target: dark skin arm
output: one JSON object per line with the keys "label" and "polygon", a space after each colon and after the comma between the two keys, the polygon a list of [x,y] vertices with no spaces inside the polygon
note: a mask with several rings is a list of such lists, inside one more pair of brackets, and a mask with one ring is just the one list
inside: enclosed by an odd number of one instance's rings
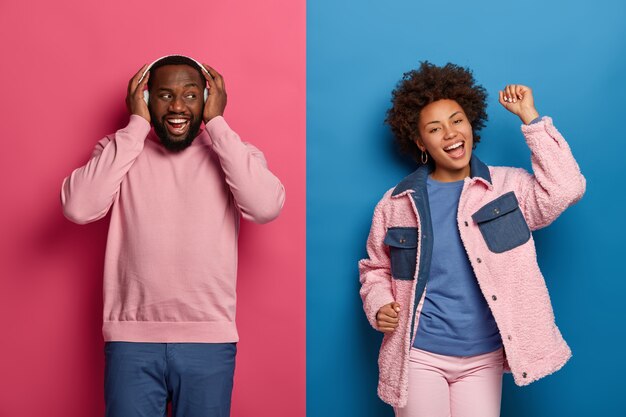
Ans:
{"label": "dark skin arm", "polygon": [[205,124],[215,117],[219,116],[223,116],[227,101],[227,94],[225,88],[224,78],[214,69],[203,62],[203,65],[208,72],[202,72],[208,85],[209,92],[207,100],[204,106],[203,115],[203,120]]}
{"label": "dark skin arm", "polygon": [[148,64],[145,64],[129,81],[127,92],[126,103],[127,108],[130,114],[135,114],[141,116],[150,123],[151,119],[147,104],[144,100],[143,93],[146,87],[150,75],[149,71],[141,81],[139,81]]}

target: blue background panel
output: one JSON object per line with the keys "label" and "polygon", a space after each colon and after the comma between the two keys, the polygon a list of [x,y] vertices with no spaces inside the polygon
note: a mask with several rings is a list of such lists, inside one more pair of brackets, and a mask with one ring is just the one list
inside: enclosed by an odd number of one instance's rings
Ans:
{"label": "blue background panel", "polygon": [[378,347],[382,337],[367,324],[359,296],[357,261],[366,256],[365,245],[374,206],[384,192],[417,167],[412,161],[399,155],[384,121],[392,90],[404,72],[417,67],[422,59],[441,65],[450,62],[469,67],[489,94],[489,120],[476,154],[488,164],[530,168],[529,152],[519,129],[520,121],[497,104],[497,91],[509,82],[532,86],[539,113],[550,116],[569,143],[588,182],[586,196],[549,227],[534,233],[540,266],[545,275],[559,327],[575,355],[561,371],[523,388],[515,386],[510,375],[504,377],[502,417],[626,416],[626,400],[623,395],[626,309],[623,302],[626,285],[624,262],[626,247],[625,183],[626,157],[626,3],[618,1],[504,2],[500,1],[460,2],[317,0],[308,2],[307,35],[307,417],[358,416],[393,416],[393,410],[376,397]]}

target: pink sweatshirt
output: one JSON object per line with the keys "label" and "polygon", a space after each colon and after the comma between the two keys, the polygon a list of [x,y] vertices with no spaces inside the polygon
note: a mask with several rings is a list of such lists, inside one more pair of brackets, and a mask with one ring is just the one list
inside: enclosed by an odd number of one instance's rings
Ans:
{"label": "pink sweatshirt", "polygon": [[278,179],[268,170],[262,153],[252,145],[242,142],[221,117],[212,118],[190,147],[179,153],[172,153],[162,146],[148,122],[140,116],[132,115],[128,126],[98,142],[90,160],[63,181],[61,196],[65,216],[72,221],[81,224],[98,220],[111,211],[104,270],[104,313],[103,333],[105,341],[162,342],[236,342],[238,338],[235,322],[237,256],[237,239],[240,216],[258,223],[269,222],[279,214],[285,198],[284,188]]}

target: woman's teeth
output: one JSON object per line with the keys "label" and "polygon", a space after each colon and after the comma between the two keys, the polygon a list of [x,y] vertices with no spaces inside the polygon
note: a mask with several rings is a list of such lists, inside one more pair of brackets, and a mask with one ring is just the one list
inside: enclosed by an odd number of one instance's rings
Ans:
{"label": "woman's teeth", "polygon": [[462,141],[461,141],[444,148],[444,151],[452,158],[460,158],[464,156],[465,154],[464,146],[464,142]]}
{"label": "woman's teeth", "polygon": [[451,145],[445,148],[443,150],[447,152],[457,148],[463,145],[463,142],[458,142],[458,143]]}

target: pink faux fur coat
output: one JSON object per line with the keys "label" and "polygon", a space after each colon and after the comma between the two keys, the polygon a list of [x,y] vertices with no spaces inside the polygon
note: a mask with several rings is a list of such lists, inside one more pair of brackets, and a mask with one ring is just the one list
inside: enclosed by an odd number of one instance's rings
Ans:
{"label": "pink faux fur coat", "polygon": [[[466,178],[459,204],[457,219],[460,236],[483,294],[490,307],[501,334],[506,356],[506,370],[510,369],[517,385],[526,385],[560,369],[572,354],[556,326],[547,288],[537,263],[534,241],[529,232],[549,225],[569,206],[582,198],[586,183],[567,144],[547,116],[537,123],[521,127],[530,149],[534,176],[522,169],[505,167],[488,167],[473,156],[471,177]],[[384,195],[375,210],[367,244],[368,258],[359,262],[361,294],[367,319],[376,329],[376,314],[381,307],[396,300],[401,306],[398,329],[384,337],[380,350],[378,394],[382,400],[396,407],[406,406],[408,391],[408,358],[418,324],[425,291],[418,289],[425,260],[421,258],[430,243],[424,219],[420,220],[418,179],[420,168]],[[394,266],[393,262],[402,262],[403,256],[392,251],[412,250],[410,261],[415,258],[412,275],[401,277],[407,266]],[[508,233],[510,226],[517,230]],[[426,219],[429,228],[431,219]]]}

